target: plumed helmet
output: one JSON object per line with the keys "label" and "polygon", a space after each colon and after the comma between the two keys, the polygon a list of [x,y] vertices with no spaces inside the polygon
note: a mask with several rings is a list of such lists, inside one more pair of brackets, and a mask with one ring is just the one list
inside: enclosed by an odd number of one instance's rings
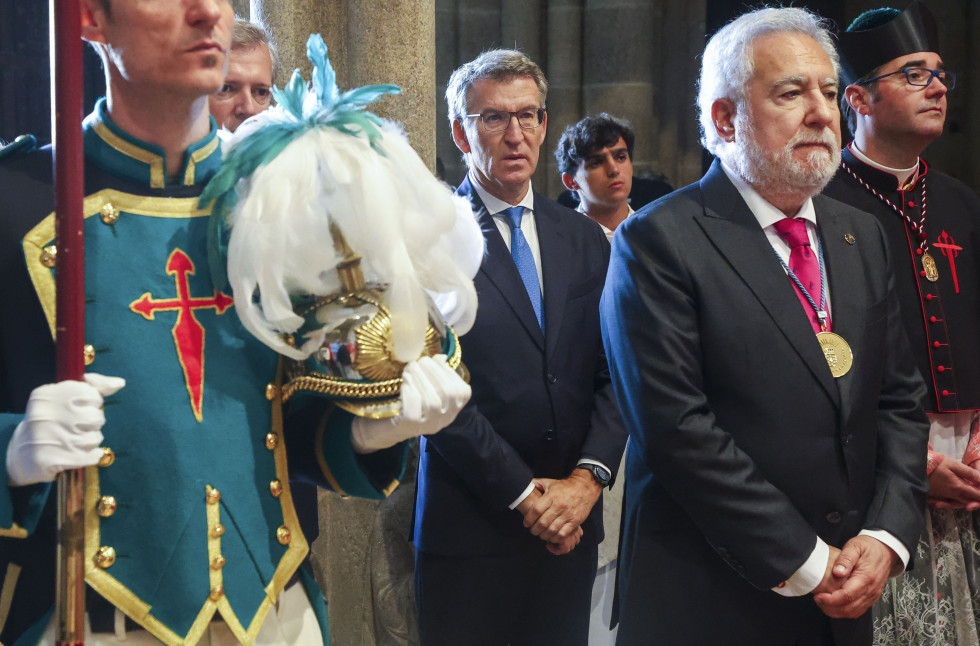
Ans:
{"label": "plumed helmet", "polygon": [[424,355],[446,353],[452,366],[462,370],[457,336],[472,327],[477,305],[473,281],[483,256],[483,237],[468,202],[434,177],[409,144],[400,126],[364,110],[364,105],[384,95],[401,92],[395,85],[374,85],[339,93],[322,38],[314,33],[306,44],[313,70],[309,86],[297,69],[284,90],[272,89],[277,105],[244,122],[229,139],[223,166],[201,197],[202,205],[214,201],[209,244],[212,275],[231,284],[238,316],[250,333],[288,359],[283,397],[314,394],[330,397],[347,410],[370,417],[397,415],[401,371],[405,364]]}

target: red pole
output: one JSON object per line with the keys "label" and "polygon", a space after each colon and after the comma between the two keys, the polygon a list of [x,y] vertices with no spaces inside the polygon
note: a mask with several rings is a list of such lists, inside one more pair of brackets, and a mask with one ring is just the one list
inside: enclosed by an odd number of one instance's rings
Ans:
{"label": "red pole", "polygon": [[[82,380],[84,372],[84,218],[82,210],[84,195],[84,159],[81,123],[83,115],[83,86],[80,0],[50,0],[52,71],[52,98],[56,227],[56,317],[57,380]],[[58,576],[56,600],[58,646],[81,646],[84,642],[84,550],[83,469],[60,473],[58,480]]]}

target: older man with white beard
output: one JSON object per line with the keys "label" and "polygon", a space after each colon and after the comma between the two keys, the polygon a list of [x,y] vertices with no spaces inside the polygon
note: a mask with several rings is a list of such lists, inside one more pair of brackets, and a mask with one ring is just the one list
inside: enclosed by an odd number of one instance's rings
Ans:
{"label": "older man with white beard", "polygon": [[627,460],[619,594],[619,644],[683,644],[855,646],[872,643],[869,610],[889,577],[904,570],[921,530],[926,488],[924,451],[928,426],[919,402],[926,390],[913,362],[899,316],[888,251],[880,226],[865,214],[817,194],[834,174],[839,160],[838,56],[822,20],[800,8],[762,9],[740,17],[713,36],[704,51],[699,100],[703,144],[719,158],[700,181],[646,207],[622,225],[615,239],[601,308],[603,335],[617,396],[631,439]]}

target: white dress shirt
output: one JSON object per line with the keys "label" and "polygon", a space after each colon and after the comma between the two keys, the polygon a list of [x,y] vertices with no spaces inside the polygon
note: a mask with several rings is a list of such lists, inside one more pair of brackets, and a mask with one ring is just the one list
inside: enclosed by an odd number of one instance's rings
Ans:
{"label": "white dress shirt", "polygon": [[[607,238],[607,239],[611,245],[614,236],[615,230],[609,228],[597,221]],[[588,217],[581,202],[577,205],[575,210]],[[627,218],[633,215],[635,212],[632,206],[627,205],[628,207],[628,211]]]}
{"label": "white dress shirt", "polygon": [[513,206],[523,206],[525,209],[520,228],[531,251],[537,272],[539,284],[543,294],[543,279],[539,244],[535,222],[533,191],[530,181],[526,194],[519,203],[512,205],[489,194],[477,183],[471,173],[469,180],[494,220],[508,249],[511,250],[511,242],[512,232],[509,218],[503,211]]}

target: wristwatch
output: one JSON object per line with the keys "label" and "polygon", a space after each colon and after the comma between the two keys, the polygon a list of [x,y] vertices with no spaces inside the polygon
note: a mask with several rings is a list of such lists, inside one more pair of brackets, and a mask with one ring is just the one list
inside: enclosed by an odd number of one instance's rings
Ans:
{"label": "wristwatch", "polygon": [[575,468],[580,469],[584,469],[589,471],[597,483],[603,488],[609,486],[611,478],[611,473],[605,468],[597,464],[589,463],[582,463]]}

